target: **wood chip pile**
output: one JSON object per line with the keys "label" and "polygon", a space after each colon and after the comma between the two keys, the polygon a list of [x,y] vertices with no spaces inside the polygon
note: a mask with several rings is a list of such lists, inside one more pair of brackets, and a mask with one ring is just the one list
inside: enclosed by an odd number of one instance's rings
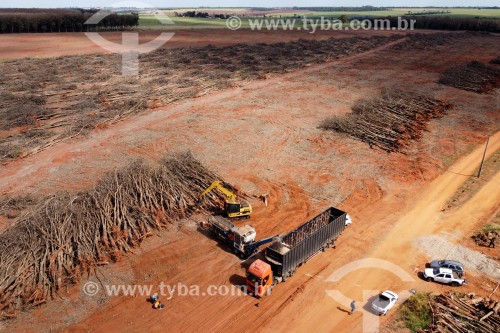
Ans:
{"label": "wood chip pile", "polygon": [[416,93],[399,90],[385,90],[378,97],[357,102],[352,108],[352,112],[346,116],[336,116],[328,118],[320,125],[321,129],[336,131],[366,142],[372,146],[376,146],[389,152],[399,152],[404,153],[412,141],[420,139],[428,121],[432,119],[441,117],[450,106],[450,104],[425,96]]}
{"label": "wood chip pile", "polygon": [[444,294],[435,297],[431,302],[431,307],[433,315],[433,323],[430,329],[431,332],[450,333],[473,333],[500,332],[500,318],[499,314],[500,306],[500,302],[488,298],[476,297],[472,294],[470,295],[449,293],[448,295]]}
{"label": "wood chip pile", "polygon": [[321,228],[329,223],[330,213],[328,210],[307,223],[301,226],[284,237],[283,236],[282,242],[291,248],[295,246],[301,242],[309,236]]}
{"label": "wood chip pile", "polygon": [[201,204],[197,202],[200,193],[219,177],[204,167],[189,153],[170,155],[154,165],[139,161],[123,169],[110,173],[88,192],[76,194],[64,193],[50,196],[22,214],[15,223],[0,235],[0,319],[15,317],[19,310],[40,304],[55,296],[61,288],[77,282],[82,273],[91,273],[96,266],[119,260],[121,255],[129,252],[155,231],[167,227],[169,223],[188,216],[196,210],[208,210],[221,206],[225,198],[214,192],[207,195]]}

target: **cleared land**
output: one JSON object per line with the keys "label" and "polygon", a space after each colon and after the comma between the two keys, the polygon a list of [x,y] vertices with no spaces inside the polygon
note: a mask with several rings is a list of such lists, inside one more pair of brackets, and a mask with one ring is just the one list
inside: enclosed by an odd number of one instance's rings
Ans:
{"label": "cleared land", "polygon": [[[486,137],[499,130],[497,91],[479,94],[439,84],[439,77],[453,64],[475,61],[488,62],[499,55],[498,37],[493,35],[460,35],[460,38],[405,38],[387,41],[376,47],[319,64],[313,64],[259,80],[254,79],[207,95],[170,104],[64,142],[32,156],[8,162],[0,168],[0,190],[10,195],[54,193],[63,190],[76,192],[91,188],[104,174],[137,158],[156,159],[168,152],[190,149],[203,164],[250,196],[269,193],[269,207],[251,197],[255,212],[251,220],[260,238],[291,230],[328,205],[338,206],[352,214],[354,222],[339,239],[337,248],[317,256],[300,269],[294,277],[278,287],[256,307],[254,298],[221,296],[177,297],[165,302],[166,310],[154,312],[144,297],[108,297],[101,292],[95,297],[84,296],[80,285],[61,290],[62,297],[2,325],[3,330],[31,332],[58,330],[76,332],[90,329],[97,332],[158,330],[187,331],[256,331],[252,323],[259,322],[259,331],[361,332],[361,311],[352,316],[345,315],[345,306],[328,297],[326,290],[339,289],[350,299],[362,300],[362,290],[410,289],[446,291],[450,288],[420,281],[413,270],[422,267],[428,257],[411,244],[416,237],[436,234],[464,236],[499,207],[498,177],[494,177],[457,211],[441,212],[442,207],[477,167]],[[198,230],[193,220],[183,220],[144,242],[142,247],[116,264],[102,267],[98,276],[102,283],[157,284],[161,281],[171,284],[181,282],[190,285],[238,285],[244,283],[244,271],[237,257]],[[442,118],[430,120],[421,138],[411,143],[406,155],[371,149],[366,143],[318,128],[326,117],[348,115],[357,101],[378,96],[382,90],[394,87],[411,89],[454,106]],[[411,283],[400,282],[391,273],[375,269],[355,271],[335,284],[325,280],[345,264],[364,257],[376,257],[396,263],[416,279]],[[471,271],[470,283],[463,291],[489,290],[490,280]],[[487,157],[500,147],[499,134],[492,137]]]}
{"label": "cleared land", "polygon": [[[197,97],[254,79],[263,79],[272,75],[285,73],[307,65],[323,63],[369,50],[402,37],[397,35],[384,37],[331,39],[320,41],[302,40],[284,43],[248,45],[240,44],[233,46],[219,47],[209,46],[198,48],[165,50],[161,49],[142,56],[142,76],[124,79],[120,72],[121,61],[119,56],[104,55],[100,56],[72,57],[38,60],[21,60],[0,64],[0,71],[3,75],[0,84],[4,90],[0,93],[0,129],[4,131],[0,143],[0,161],[36,153],[64,140],[74,137],[93,129],[105,127],[121,119],[148,109],[156,109],[180,100]],[[108,69],[103,73],[102,68]]]}
{"label": "cleared land", "polygon": [[[109,53],[94,43],[82,33],[52,33],[48,34],[10,34],[0,35],[0,62],[25,58],[41,58],[98,53]],[[322,40],[332,37],[343,38],[359,36],[357,31],[318,31],[313,34],[303,31],[253,31],[246,29],[238,31],[231,31],[227,29],[205,30],[198,30],[183,30],[175,31],[175,36],[165,44],[164,48],[196,47],[209,45],[218,46],[225,46],[240,43],[252,44],[284,42],[296,40],[301,38],[311,40]],[[157,31],[140,31],[140,43],[151,41],[161,33]],[[101,35],[108,40],[117,43],[121,43],[122,32],[102,32]],[[384,36],[394,34],[389,31],[370,31],[362,36]]]}

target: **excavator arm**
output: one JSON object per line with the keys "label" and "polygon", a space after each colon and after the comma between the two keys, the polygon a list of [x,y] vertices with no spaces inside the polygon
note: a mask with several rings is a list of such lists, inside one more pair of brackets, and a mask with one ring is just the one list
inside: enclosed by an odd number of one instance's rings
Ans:
{"label": "excavator arm", "polygon": [[266,238],[250,244],[246,247],[246,255],[249,256],[257,252],[258,248],[263,245],[267,243],[271,242],[282,237],[280,234],[274,236]]}
{"label": "excavator arm", "polygon": [[233,202],[236,202],[236,195],[229,190],[222,186],[221,182],[219,181],[214,181],[211,185],[200,194],[200,199],[211,191],[216,188],[225,195]]}

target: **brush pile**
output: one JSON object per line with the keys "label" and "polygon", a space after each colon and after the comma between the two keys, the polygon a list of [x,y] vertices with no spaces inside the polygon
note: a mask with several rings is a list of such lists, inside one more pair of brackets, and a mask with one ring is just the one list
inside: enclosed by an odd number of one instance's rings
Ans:
{"label": "brush pile", "polygon": [[441,76],[438,83],[454,87],[460,89],[480,93],[485,93],[490,91],[499,86],[500,82],[500,70],[480,62],[474,61],[465,65],[461,65],[453,67],[445,71]]}
{"label": "brush pile", "polygon": [[352,112],[346,116],[336,116],[328,118],[319,126],[323,129],[339,132],[368,143],[370,147],[376,146],[388,152],[396,152],[405,153],[411,141],[420,139],[428,121],[432,119],[441,117],[450,106],[448,103],[415,93],[398,90],[385,90],[376,98],[358,101],[352,108]]}
{"label": "brush pile", "polygon": [[61,288],[77,282],[82,273],[91,273],[96,266],[119,260],[122,255],[130,252],[155,231],[167,227],[169,223],[188,216],[197,209],[208,210],[221,206],[225,198],[213,192],[208,194],[201,204],[197,202],[199,194],[219,177],[204,167],[189,153],[167,156],[156,166],[139,161],[123,169],[110,173],[88,192],[73,195],[68,193],[57,194],[42,200],[34,207],[25,211],[12,226],[0,235],[0,319],[15,317],[19,310],[41,304],[54,297]]}
{"label": "brush pile", "polygon": [[448,295],[443,294],[435,297],[432,301],[433,324],[430,329],[431,332],[467,333],[500,332],[500,318],[499,314],[500,306],[500,302],[495,301],[488,298],[476,297],[472,294],[470,295],[449,293]]}

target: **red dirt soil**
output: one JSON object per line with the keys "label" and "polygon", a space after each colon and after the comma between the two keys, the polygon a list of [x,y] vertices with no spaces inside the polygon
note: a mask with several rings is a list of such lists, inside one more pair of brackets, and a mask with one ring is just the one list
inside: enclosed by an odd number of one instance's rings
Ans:
{"label": "red dirt soil", "polygon": [[[240,43],[264,43],[285,42],[301,38],[321,40],[332,37],[341,38],[347,38],[360,35],[355,31],[317,31],[313,34],[306,31],[253,31],[249,29],[242,29],[238,31],[233,31],[226,29],[216,29],[204,30],[198,29],[186,30],[175,30],[175,36],[164,45],[165,48],[194,47],[208,45],[222,46]],[[6,34],[0,35],[0,59],[14,59],[30,57],[48,57],[97,53],[108,53],[86,37],[84,33],[48,33],[46,34]],[[157,37],[161,33],[156,31],[140,31],[140,44],[145,43]],[[102,32],[101,35],[108,40],[117,43],[121,43],[122,32]],[[395,34],[391,31],[367,31],[364,36]]]}
{"label": "red dirt soil", "polygon": [[[427,50],[392,50],[389,45],[363,54],[250,83],[239,87],[173,105],[127,119],[115,125],[63,143],[26,159],[9,162],[0,168],[0,193],[51,193],[58,190],[76,191],[87,188],[105,172],[139,157],[155,159],[170,151],[189,149],[207,166],[251,196],[269,193],[269,207],[253,198],[254,214],[249,222],[257,229],[257,239],[291,230],[329,205],[337,206],[349,212],[355,221],[340,237],[336,248],[318,255],[298,270],[296,275],[274,289],[272,295],[258,301],[251,297],[210,296],[162,298],[166,306],[162,311],[153,311],[145,296],[107,297],[102,291],[95,297],[84,296],[81,289],[87,278],[79,285],[60,291],[61,297],[4,324],[3,330],[11,332],[65,331],[69,332],[220,331],[362,332],[362,311],[348,317],[344,310],[347,304],[339,304],[327,295],[326,290],[338,289],[362,306],[362,290],[392,289],[397,292],[415,287],[420,291],[451,290],[447,287],[420,281],[413,270],[423,267],[422,254],[411,245],[416,236],[462,229],[469,220],[476,224],[492,215],[499,200],[494,178],[457,212],[448,215],[440,212],[442,205],[476,168],[482,152],[485,135],[498,130],[498,107],[494,96],[463,92],[436,84],[440,71],[454,59],[470,60],[492,58],[498,54],[498,38],[485,36]],[[210,285],[239,285],[244,283],[244,269],[235,255],[199,230],[193,220],[181,222],[147,240],[142,247],[116,264],[99,268],[99,280],[106,284],[116,283],[157,285],[161,281],[170,284],[200,285],[202,289]],[[357,99],[376,95],[382,88],[394,85],[419,89],[455,105],[448,115],[429,124],[429,130],[408,155],[388,154],[357,141],[318,129],[318,124],[327,116],[345,114]],[[369,256],[389,260],[416,278],[414,283],[405,283],[383,270],[358,270],[336,283],[326,281],[327,277],[347,263]],[[500,146],[500,137],[499,133],[490,141],[489,155]],[[481,290],[482,279],[478,279],[462,290]],[[472,152],[448,169],[447,168],[472,145]],[[386,324],[392,313],[381,321]]]}

